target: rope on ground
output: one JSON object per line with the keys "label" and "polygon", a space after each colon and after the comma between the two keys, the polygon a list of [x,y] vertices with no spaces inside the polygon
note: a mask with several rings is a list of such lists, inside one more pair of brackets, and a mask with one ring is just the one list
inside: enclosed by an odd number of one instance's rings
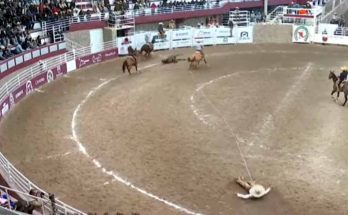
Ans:
{"label": "rope on ground", "polygon": [[[207,100],[209,104],[214,110],[218,116],[220,118],[221,118],[225,125],[229,130],[234,139],[236,144],[239,151],[240,156],[250,180],[254,180],[253,179],[249,166],[248,168],[248,164],[243,152],[242,151],[240,145],[241,142],[230,125],[225,118],[218,109],[204,92],[204,90],[199,91],[202,93],[203,97]],[[195,82],[196,86],[197,84],[195,81],[193,72],[190,69],[191,78],[194,84]]]}

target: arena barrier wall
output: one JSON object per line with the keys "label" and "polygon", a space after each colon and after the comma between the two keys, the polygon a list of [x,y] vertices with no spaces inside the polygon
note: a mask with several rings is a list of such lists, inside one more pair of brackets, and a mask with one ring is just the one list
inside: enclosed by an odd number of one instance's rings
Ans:
{"label": "arena barrier wall", "polygon": [[[97,53],[91,54],[92,48],[88,47],[58,56],[46,61],[41,65],[36,64],[30,68],[20,72],[19,74],[12,78],[0,87],[0,120],[4,118],[9,111],[25,97],[44,85],[51,82],[68,73],[80,68],[95,64],[118,57],[118,50],[116,47],[116,42],[107,42],[99,45],[103,47],[103,51]],[[9,186],[23,193],[28,193],[30,189],[35,188],[45,193],[45,200],[49,201],[47,193],[34,184],[15,168],[5,157],[1,152],[0,154],[0,172],[3,177]],[[58,200],[56,200],[56,206],[57,210],[56,214],[79,214],[84,215],[86,214]],[[48,203],[45,207],[46,214],[51,214],[52,212]],[[28,199],[27,196],[19,194],[24,199]]]}
{"label": "arena barrier wall", "polygon": [[293,28],[293,42],[300,43],[317,43],[322,44],[343,45],[347,45],[348,47],[348,29],[339,27],[338,25],[334,24],[326,24],[322,23],[315,27],[311,26],[299,25],[294,25]]}
{"label": "arena barrier wall", "polygon": [[194,28],[171,30],[166,31],[165,38],[159,38],[158,32],[154,31],[146,32],[140,32],[133,36],[117,38],[117,41],[120,55],[127,55],[128,53],[127,49],[129,45],[131,45],[139,50],[144,43],[154,41],[154,50],[163,50],[195,46],[198,42],[206,46],[213,45],[219,45],[241,43],[253,43],[253,26],[237,27],[232,30],[227,27],[222,26],[215,28]]}
{"label": "arena barrier wall", "polygon": [[66,43],[64,42],[59,42],[61,43],[50,44],[28,51],[22,53],[14,56],[1,62],[0,65],[0,79],[1,79],[10,74],[13,72],[30,65],[36,61],[57,55],[62,54],[66,51]]}

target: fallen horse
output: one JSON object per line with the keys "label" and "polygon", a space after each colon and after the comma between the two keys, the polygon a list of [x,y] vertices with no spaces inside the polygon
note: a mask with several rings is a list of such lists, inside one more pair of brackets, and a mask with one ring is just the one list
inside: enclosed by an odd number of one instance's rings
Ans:
{"label": "fallen horse", "polygon": [[181,55],[182,54],[173,54],[175,55],[171,55],[166,58],[161,60],[163,64],[177,63],[179,61],[183,61],[186,59],[178,59],[177,57]]}

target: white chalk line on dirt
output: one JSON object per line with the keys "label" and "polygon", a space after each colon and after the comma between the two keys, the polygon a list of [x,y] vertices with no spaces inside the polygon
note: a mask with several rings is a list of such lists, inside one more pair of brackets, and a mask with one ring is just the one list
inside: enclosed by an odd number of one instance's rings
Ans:
{"label": "white chalk line on dirt", "polygon": [[213,125],[209,120],[210,115],[208,114],[204,114],[197,108],[196,107],[196,96],[201,90],[210,85],[221,80],[235,76],[246,74],[250,74],[255,73],[269,71],[290,70],[296,70],[303,69],[300,67],[294,67],[290,68],[277,68],[267,69],[263,69],[248,71],[242,71],[229,74],[221,76],[217,78],[206,82],[201,84],[196,88],[194,93],[192,94],[190,98],[191,102],[191,108],[196,117],[204,124],[213,127]]}
{"label": "white chalk line on dirt", "polygon": [[[222,115],[218,109],[212,102],[202,89],[210,83],[210,84],[213,83],[213,80],[212,80],[200,85],[197,89],[196,87],[196,92],[201,92],[201,93],[206,100],[207,100],[209,104],[214,110],[219,117],[220,118],[221,118],[226,126],[230,131],[231,134],[235,140],[239,153],[240,156],[250,180],[254,179],[253,178],[244,155],[242,151],[239,142],[240,144],[240,139],[229,124],[226,120],[224,116]],[[194,75],[190,69],[191,78],[194,84],[195,83],[196,83],[194,76]],[[191,95],[190,99],[193,100],[195,99]],[[191,105],[191,108],[195,106]],[[199,118],[201,120],[205,118]],[[220,80],[219,78],[216,79]],[[196,114],[195,110],[194,113]],[[203,122],[205,122],[204,119]]]}
{"label": "white chalk line on dirt", "polygon": [[[246,157],[243,153],[240,146],[240,143],[244,143],[244,140],[237,134],[236,134],[223,115],[219,114],[221,113],[218,109],[204,92],[203,89],[207,86],[212,84],[223,79],[242,74],[249,74],[258,72],[262,71],[264,73],[265,69],[259,69],[261,70],[256,70],[248,72],[238,72],[226,75],[221,76],[217,78],[204,83],[198,86],[195,91],[194,94],[192,94],[190,98],[191,102],[191,108],[193,112],[200,121],[207,125],[212,125],[205,119],[210,115],[204,114],[202,115],[196,107],[195,109],[195,95],[200,92],[206,99],[210,105],[215,111],[218,115],[223,121],[226,126],[230,131],[235,140],[240,156],[243,162],[250,179],[252,179],[252,175],[247,163],[246,158]],[[305,68],[305,69],[300,78],[303,79],[303,75],[310,76],[307,74],[310,68],[311,64]],[[299,84],[300,83],[295,83],[292,87],[292,92],[296,90],[295,88],[298,88]],[[271,69],[266,69],[266,70],[275,71],[282,69],[280,68],[275,68]],[[299,67],[294,67],[296,68],[283,68],[288,70],[299,69]],[[286,102],[291,95],[291,94],[287,93],[285,97],[286,97]],[[282,106],[277,108],[278,111],[283,108],[283,106],[287,104],[282,104],[284,105]],[[266,122],[270,121],[271,119],[269,116],[266,120]],[[194,82],[194,78],[192,72],[191,71],[191,76]]]}
{"label": "white chalk line on dirt", "polygon": [[[203,214],[195,212],[180,205],[173,203],[151,193],[133,184],[129,181],[123,178],[113,171],[110,171],[103,167],[103,165],[96,159],[91,158],[86,148],[80,140],[76,130],[77,126],[77,116],[80,111],[82,106],[87,102],[89,98],[95,94],[98,90],[112,81],[117,80],[120,76],[112,79],[107,80],[100,84],[96,87],[91,90],[87,95],[77,106],[74,111],[72,119],[71,126],[72,138],[78,146],[80,152],[84,154],[87,158],[91,159],[93,163],[97,168],[101,169],[103,173],[113,177],[113,179],[139,192],[146,196],[156,200],[179,211],[187,214],[196,215],[203,215]],[[140,69],[140,70],[153,67],[160,64],[150,64]],[[103,183],[106,184],[108,183]]]}
{"label": "white chalk line on dirt", "polygon": [[[285,111],[288,106],[290,105],[293,100],[294,97],[303,89],[303,85],[306,80],[310,77],[312,71],[314,71],[310,68],[312,67],[312,63],[308,63],[305,69],[304,70],[287,92],[283,98],[277,106],[273,114],[267,114],[263,121],[264,121],[259,132],[254,136],[260,138],[261,136],[265,138],[266,138],[273,129],[274,128],[273,124],[273,120],[274,116],[279,114],[281,111]],[[253,144],[255,140],[255,137],[254,139],[248,144]]]}

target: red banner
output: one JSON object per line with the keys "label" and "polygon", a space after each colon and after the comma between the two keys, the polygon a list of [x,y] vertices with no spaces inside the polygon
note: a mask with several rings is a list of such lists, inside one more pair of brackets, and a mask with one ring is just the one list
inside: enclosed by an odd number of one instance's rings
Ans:
{"label": "red banner", "polygon": [[103,61],[109,60],[114,58],[118,57],[118,49],[116,48],[114,49],[108,50],[102,53],[103,54],[102,57]]}
{"label": "red banner", "polygon": [[103,61],[118,57],[118,53],[117,49],[111,49],[106,51],[100,52],[82,57],[76,59],[76,65],[77,69],[78,69],[91,65],[99,63]]}
{"label": "red banner", "polygon": [[[45,84],[48,82],[47,79],[47,72],[45,72],[35,77],[31,80],[32,88],[36,89]],[[28,89],[28,84],[27,86],[27,91]]]}
{"label": "red banner", "polygon": [[20,100],[26,96],[26,84],[24,84],[18,88],[11,93],[10,96],[10,100],[11,106],[12,108],[12,104],[18,103]]}
{"label": "red banner", "polygon": [[9,97],[6,97],[0,104],[0,117],[2,118],[9,112],[10,108],[10,101]]}
{"label": "red banner", "polygon": [[48,83],[58,78],[59,77],[65,75],[63,74],[67,74],[67,65],[65,64],[63,64],[48,70],[47,73],[47,81]]}

